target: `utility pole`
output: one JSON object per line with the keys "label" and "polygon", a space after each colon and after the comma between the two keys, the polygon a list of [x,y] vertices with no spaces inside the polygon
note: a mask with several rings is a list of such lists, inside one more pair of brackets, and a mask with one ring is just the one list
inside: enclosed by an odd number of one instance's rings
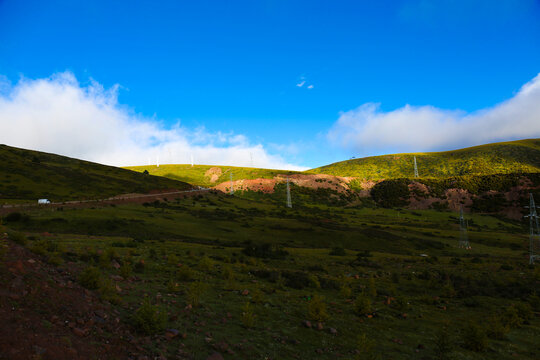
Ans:
{"label": "utility pole", "polygon": [[287,195],[287,201],[286,205],[288,208],[292,208],[292,202],[290,190],[289,177],[287,177],[286,187]]}
{"label": "utility pole", "polygon": [[414,177],[417,178],[419,177],[417,165],[416,156],[414,156]]}
{"label": "utility pole", "polygon": [[[537,236],[540,246],[540,232],[538,220],[537,209],[532,193],[530,193],[530,205],[525,207],[530,209],[530,214],[524,217],[529,218],[530,223],[529,250],[529,265],[534,265],[534,260],[540,260],[540,256],[535,254],[535,250],[534,241]],[[536,229],[536,234],[534,233]]]}
{"label": "utility pole", "polygon": [[468,238],[467,227],[468,224],[464,218],[463,208],[464,207],[460,206],[460,236],[459,245],[458,245],[460,248],[471,249]]}

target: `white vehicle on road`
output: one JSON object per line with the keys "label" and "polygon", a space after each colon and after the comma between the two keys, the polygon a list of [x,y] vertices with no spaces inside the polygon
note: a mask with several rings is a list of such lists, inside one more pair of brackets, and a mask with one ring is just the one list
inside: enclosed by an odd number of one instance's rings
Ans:
{"label": "white vehicle on road", "polygon": [[50,200],[46,199],[38,199],[38,204],[49,204],[51,203]]}

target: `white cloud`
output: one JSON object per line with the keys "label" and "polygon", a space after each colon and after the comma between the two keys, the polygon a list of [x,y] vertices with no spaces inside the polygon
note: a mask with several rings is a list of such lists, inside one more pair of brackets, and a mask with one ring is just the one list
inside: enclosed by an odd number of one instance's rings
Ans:
{"label": "white cloud", "polygon": [[412,106],[408,105],[390,112],[381,111],[379,104],[367,103],[353,110],[342,113],[327,135],[330,141],[340,146],[358,151],[364,155],[389,150],[402,152],[444,150],[499,141],[540,137],[540,74],[523,86],[511,99],[491,107],[471,113],[465,113],[461,111],[445,110],[430,106]]}
{"label": "white cloud", "polygon": [[258,167],[286,169],[305,169],[288,163],[278,155],[271,154],[260,144],[252,144],[246,136],[229,132],[208,132],[205,128],[189,129],[177,124],[171,127],[165,127],[156,120],[133,113],[129,108],[118,103],[117,98],[118,85],[106,90],[98,83],[93,81],[86,87],[79,84],[73,74],[65,72],[53,75],[49,78],[33,80],[23,79],[13,86],[0,76],[0,142],[13,146],[49,152],[110,165],[122,166],[147,164],[149,160],[154,164],[158,156],[161,164],[168,163],[189,163],[192,153],[196,164],[205,164],[250,166],[252,153],[254,165]]}
{"label": "white cloud", "polygon": [[314,87],[314,85],[310,85],[306,87],[309,89],[313,89]]}
{"label": "white cloud", "polygon": [[303,87],[304,83],[305,85],[305,80],[303,80],[295,85],[298,87]]}

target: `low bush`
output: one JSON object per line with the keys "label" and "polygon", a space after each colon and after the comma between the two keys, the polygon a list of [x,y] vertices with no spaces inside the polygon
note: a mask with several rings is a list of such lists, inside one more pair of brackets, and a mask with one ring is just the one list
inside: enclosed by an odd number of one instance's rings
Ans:
{"label": "low bush", "polygon": [[261,258],[282,259],[286,258],[288,256],[288,252],[278,246],[267,243],[259,244],[253,244],[249,243],[251,244],[246,245],[242,251],[245,255],[255,257]]}
{"label": "low bush", "polygon": [[329,255],[338,256],[345,256],[346,254],[345,248],[337,246],[339,247],[335,247],[330,250]]}
{"label": "low bush", "polygon": [[307,316],[310,320],[317,321],[322,321],[326,320],[329,316],[326,310],[326,305],[322,297],[315,295],[308,304]]}
{"label": "low bush", "polygon": [[23,246],[26,245],[27,241],[27,240],[26,236],[23,233],[11,231],[9,232],[8,233],[8,238],[12,241],[18,244]]}
{"label": "low bush", "polygon": [[98,289],[100,285],[101,279],[102,281],[102,275],[98,268],[92,267],[87,267],[86,269],[82,271],[79,277],[79,280],[80,284],[88,289]]}
{"label": "low bush", "polygon": [[486,350],[488,346],[488,338],[484,329],[475,323],[471,322],[463,330],[461,334],[463,345],[463,347],[469,350],[476,352],[481,352]]}
{"label": "low bush", "polygon": [[372,303],[370,298],[364,294],[360,294],[356,299],[354,303],[354,311],[356,315],[360,316],[370,314],[372,311]]}
{"label": "low bush", "polygon": [[249,302],[246,302],[242,309],[242,316],[241,321],[242,319],[242,324],[247,328],[251,328],[254,326],[256,315],[255,315],[251,306]]}
{"label": "low bush", "polygon": [[155,334],[163,330],[165,327],[167,319],[167,315],[166,312],[156,305],[152,305],[147,297],[143,302],[142,306],[137,309],[133,317],[133,322],[136,329],[140,332],[146,335],[150,335]]}

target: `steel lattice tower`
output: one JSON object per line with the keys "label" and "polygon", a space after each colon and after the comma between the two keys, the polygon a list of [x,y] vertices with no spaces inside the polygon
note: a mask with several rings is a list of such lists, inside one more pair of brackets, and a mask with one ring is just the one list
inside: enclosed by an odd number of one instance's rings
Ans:
{"label": "steel lattice tower", "polygon": [[414,177],[417,178],[419,177],[417,165],[416,156],[414,156]]}
{"label": "steel lattice tower", "polygon": [[230,176],[230,195],[234,195],[233,177],[233,173],[231,171]]}
{"label": "steel lattice tower", "polygon": [[289,208],[292,208],[292,201],[291,197],[290,190],[289,178],[287,177],[286,189],[287,193],[287,202],[286,206]]}
{"label": "steel lattice tower", "polygon": [[467,228],[467,224],[464,218],[463,208],[461,205],[460,210],[460,236],[459,245],[457,245],[461,248],[470,249],[470,244],[468,238]]}
{"label": "steel lattice tower", "polygon": [[537,208],[532,193],[530,193],[530,205],[525,208],[530,208],[530,214],[524,217],[529,218],[530,224],[530,228],[529,251],[529,264],[533,265],[536,258],[540,260],[540,256],[535,254],[535,248],[534,244],[535,242],[535,238],[538,238],[539,246],[540,249],[540,230],[538,221]]}

